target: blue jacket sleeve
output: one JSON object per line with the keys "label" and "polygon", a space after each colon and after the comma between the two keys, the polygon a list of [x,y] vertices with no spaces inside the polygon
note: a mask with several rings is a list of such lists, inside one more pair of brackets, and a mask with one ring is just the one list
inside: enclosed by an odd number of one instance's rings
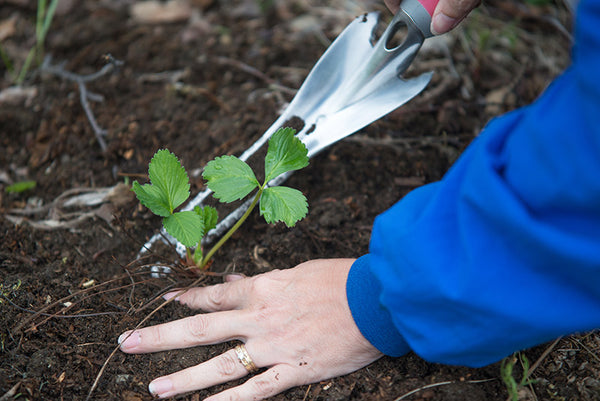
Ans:
{"label": "blue jacket sleeve", "polygon": [[482,366],[496,361],[517,350],[526,348],[566,334],[600,328],[600,82],[597,78],[600,60],[600,0],[582,0],[578,8],[572,64],[533,104],[493,120],[473,142],[440,182],[416,189],[374,221],[369,254],[354,262],[347,281],[347,295],[352,314],[360,330],[371,343],[387,355],[397,356],[412,350],[425,359],[434,362],[472,366]]}

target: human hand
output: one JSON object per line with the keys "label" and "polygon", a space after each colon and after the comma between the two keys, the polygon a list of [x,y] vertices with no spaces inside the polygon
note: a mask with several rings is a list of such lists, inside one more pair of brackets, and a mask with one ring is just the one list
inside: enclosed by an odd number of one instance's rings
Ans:
{"label": "human hand", "polygon": [[[316,382],[355,371],[377,360],[382,355],[362,335],[353,320],[346,299],[346,281],[353,259],[311,260],[291,269],[273,271],[253,277],[229,276],[225,283],[207,287],[193,288],[176,298],[182,304],[211,313],[201,314],[171,322],[124,333],[119,337],[121,350],[128,353],[144,353],[218,343],[233,340],[241,340],[256,367],[267,369],[250,378],[242,385],[228,389],[206,399],[211,401],[226,400],[260,400],[274,395],[292,387]],[[201,364],[153,380],[148,387],[151,393],[162,398],[209,387],[244,377],[250,373],[232,349]],[[167,300],[178,292],[166,294]]]}
{"label": "human hand", "polygon": [[[435,35],[439,35],[448,32],[458,25],[469,13],[481,3],[481,0],[439,0],[432,17],[432,20],[430,30]],[[399,8],[401,0],[385,0],[385,3],[391,11],[395,13]]]}

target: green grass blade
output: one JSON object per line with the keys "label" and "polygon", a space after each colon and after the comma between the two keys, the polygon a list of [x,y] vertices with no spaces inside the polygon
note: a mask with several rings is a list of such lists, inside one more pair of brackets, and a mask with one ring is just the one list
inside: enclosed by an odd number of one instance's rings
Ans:
{"label": "green grass blade", "polygon": [[52,0],[50,4],[44,17],[44,21],[43,21],[41,42],[43,43],[44,42],[48,32],[54,16],[56,9],[58,5],[58,0]]}
{"label": "green grass blade", "polygon": [[38,0],[37,12],[36,21],[36,40],[38,44],[41,41],[42,37],[43,24],[44,22],[44,17],[46,13],[46,8],[47,4],[46,0]]}
{"label": "green grass blade", "polygon": [[27,191],[27,190],[35,188],[38,182],[31,180],[28,181],[21,181],[13,184],[6,187],[5,190],[8,193],[21,193]]}
{"label": "green grass blade", "polygon": [[29,50],[29,52],[23,66],[22,67],[16,80],[16,85],[21,85],[25,79],[30,67],[36,53],[36,51],[35,47]]}

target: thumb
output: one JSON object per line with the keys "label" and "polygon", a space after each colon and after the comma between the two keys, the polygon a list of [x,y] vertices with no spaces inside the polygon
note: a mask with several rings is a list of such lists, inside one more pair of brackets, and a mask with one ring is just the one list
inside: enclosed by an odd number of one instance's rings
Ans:
{"label": "thumb", "polygon": [[436,8],[432,17],[431,32],[435,35],[439,35],[447,32],[457,26],[469,13],[472,10],[480,4],[481,0],[440,0]]}

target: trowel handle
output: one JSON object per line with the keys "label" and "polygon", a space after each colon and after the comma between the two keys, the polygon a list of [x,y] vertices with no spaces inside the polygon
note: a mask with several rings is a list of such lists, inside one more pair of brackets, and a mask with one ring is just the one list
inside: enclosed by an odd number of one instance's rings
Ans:
{"label": "trowel handle", "polygon": [[400,5],[400,9],[413,21],[415,25],[423,34],[425,39],[433,36],[430,29],[432,17],[439,0],[403,0]]}
{"label": "trowel handle", "polygon": [[439,0],[419,0],[419,3],[423,6],[430,16],[433,16],[434,11],[436,7],[439,2]]}

